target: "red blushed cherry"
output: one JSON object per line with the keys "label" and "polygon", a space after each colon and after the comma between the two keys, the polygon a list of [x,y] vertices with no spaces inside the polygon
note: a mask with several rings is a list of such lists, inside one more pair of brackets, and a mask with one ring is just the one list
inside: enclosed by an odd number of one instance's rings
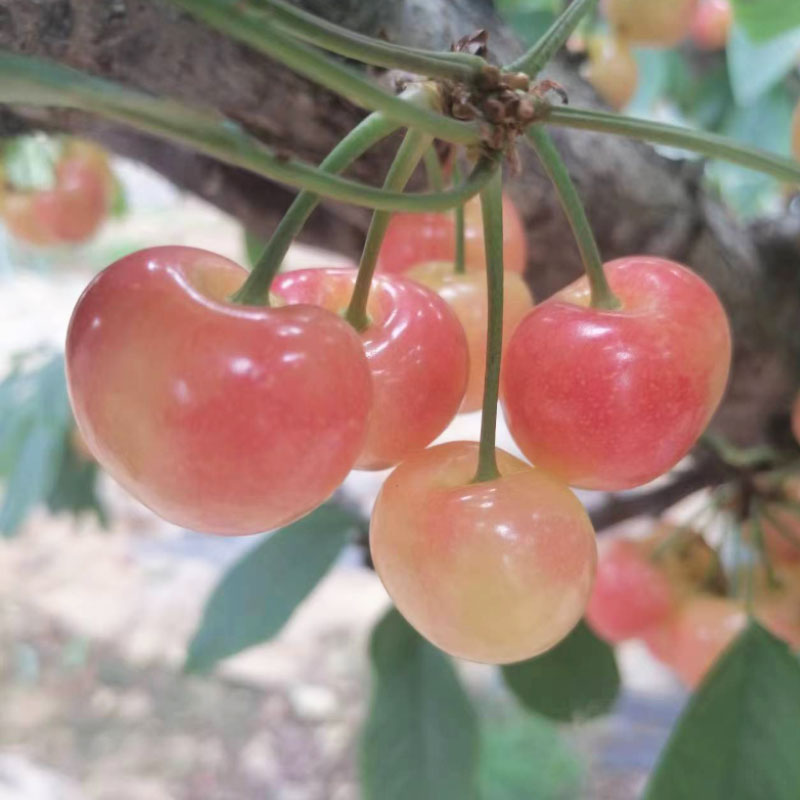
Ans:
{"label": "red blushed cherry", "polygon": [[500,478],[480,483],[472,482],[478,463],[478,443],[454,442],[422,451],[400,465],[385,482],[375,504],[370,527],[370,546],[375,568],[398,609],[419,632],[443,650],[455,656],[484,663],[510,663],[539,655],[564,638],[580,619],[591,591],[596,559],[596,546],[593,528],[581,504],[566,486],[502,451],[496,451]]}
{"label": "red blushed cherry", "polygon": [[708,671],[746,625],[747,615],[738,602],[730,598],[707,595],[694,595],[662,626],[653,630],[644,637],[647,644],[657,657],[672,667],[684,684],[695,689],[703,679]]}
{"label": "red blushed cherry", "polygon": [[595,583],[586,613],[587,621],[597,634],[611,642],[619,642],[638,636],[667,618],[675,606],[674,592],[668,577],[650,560],[640,544],[629,540],[619,539],[611,542],[600,552]]}
{"label": "red blushed cherry", "polygon": [[[413,281],[398,276],[376,276],[373,281],[368,304],[369,326],[360,334],[372,377],[373,399],[366,442],[356,464],[358,469],[383,469],[394,465],[426,446],[444,430],[456,414],[463,399],[468,373],[468,351],[463,329],[447,303],[435,293]],[[271,290],[289,304],[302,303],[320,306],[336,313],[344,313],[351,298],[357,275],[356,269],[302,269],[277,276]],[[330,402],[337,403],[336,395],[331,395]]]}
{"label": "red blushed cherry", "polygon": [[590,308],[590,289],[584,277],[535,308],[521,321],[507,347],[501,380],[502,403],[511,434],[527,459],[573,486],[609,491],[630,488],[646,483],[673,467],[689,450],[709,422],[724,392],[731,358],[730,330],[725,312],[713,291],[700,277],[679,264],[655,257],[635,256],[606,264],[606,277],[622,305],[617,311]]}
{"label": "red blushed cherry", "polygon": [[136,497],[168,521],[196,530],[229,535],[250,534],[281,526],[305,514],[324,501],[348,474],[364,444],[373,385],[361,342],[349,325],[323,308],[306,305],[275,308],[235,305],[227,299],[246,279],[246,270],[219,255],[188,247],[156,247],[137,252],[112,264],[91,282],[75,307],[68,331],[66,352],[68,385],[76,421],[97,461]]}
{"label": "red blushed cherry", "polygon": [[[482,404],[486,364],[486,345],[488,310],[488,294],[485,274],[476,272],[456,274],[452,262],[438,261],[419,265],[411,269],[406,275],[434,290],[450,305],[465,330],[469,352],[469,379],[460,412],[471,412],[480,409]],[[506,344],[515,328],[533,305],[533,299],[527,286],[520,275],[507,271],[504,276],[504,293],[503,340]]]}
{"label": "red blushed cherry", "polygon": [[729,0],[700,0],[693,18],[690,33],[692,40],[698,48],[711,51],[721,50],[726,46],[733,19],[733,15]]}
{"label": "red blushed cherry", "polygon": [[[378,270],[384,273],[401,274],[419,264],[434,261],[455,261],[455,221],[452,213],[399,213],[392,215],[379,256]],[[509,196],[503,195],[503,236],[504,270],[523,274],[527,261],[527,246],[523,224],[515,205]],[[465,203],[464,209],[465,247],[465,265],[467,270],[483,271],[486,267],[482,212],[479,198],[475,197]]]}

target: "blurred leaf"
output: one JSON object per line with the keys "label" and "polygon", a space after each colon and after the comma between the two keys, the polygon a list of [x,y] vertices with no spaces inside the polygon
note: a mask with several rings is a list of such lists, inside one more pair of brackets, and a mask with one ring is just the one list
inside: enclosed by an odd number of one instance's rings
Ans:
{"label": "blurred leaf", "polygon": [[732,26],[727,48],[727,56],[731,85],[736,102],[743,107],[752,103],[782,80],[797,63],[800,52],[800,28],[790,30],[765,42],[758,43],[749,38],[740,27]]}
{"label": "blurred leaf", "polygon": [[0,385],[0,469],[6,478],[0,515],[0,534],[10,536],[16,533],[28,514],[37,506],[44,503],[56,483],[63,460],[66,437],[73,423],[67,394],[63,355],[56,355],[36,369],[22,366],[12,372]]}
{"label": "blurred leaf", "polygon": [[652,777],[645,796],[647,800],[797,800],[800,794],[800,663],[783,642],[753,622],[736,640],[712,669],[692,699],[677,725]]}
{"label": "blurred leaf", "polygon": [[[780,85],[747,107],[733,106],[722,127],[722,133],[737,141],[757,146],[776,153],[788,155],[791,119],[795,102],[787,89]],[[707,173],[712,182],[716,185],[725,201],[740,215],[750,217],[772,212],[780,199],[780,183],[772,177],[722,161],[712,161],[707,168]]]}
{"label": "blurred leaf", "polygon": [[634,54],[637,63],[638,75],[637,89],[625,112],[634,116],[650,116],[656,104],[664,95],[670,82],[670,72],[674,67],[675,55],[672,51],[636,48]]}
{"label": "blurred leaf", "polygon": [[369,715],[362,733],[361,748],[362,791],[365,800],[474,800],[477,791],[478,725],[476,714],[459,681],[449,658],[419,635],[395,609],[391,609],[378,624],[372,634],[370,649],[373,671],[373,687]]}
{"label": "blurred leaf", "polygon": [[129,206],[127,193],[123,184],[115,173],[113,176],[113,193],[110,210],[111,217],[116,218],[122,218],[129,212]]}
{"label": "blurred leaf", "polygon": [[249,231],[245,231],[244,235],[245,239],[245,244],[247,259],[250,268],[254,268],[267,243]]}
{"label": "blurred leaf", "polygon": [[565,746],[554,726],[541,717],[527,715],[519,719],[486,722],[482,727],[480,767],[480,800],[561,800],[580,797],[582,767],[579,758]]}
{"label": "blurred leaf", "polygon": [[606,713],[613,705],[619,692],[620,678],[613,649],[594,634],[584,622],[580,622],[566,638],[555,647],[539,657],[503,667],[502,674],[507,685],[525,707],[555,720],[568,721],[578,718],[584,719]]}
{"label": "blurred leaf", "polygon": [[55,167],[61,155],[62,143],[59,138],[39,133],[38,134],[15,137],[4,144],[2,151],[3,170],[5,179],[14,189],[25,191],[53,189],[56,181]]}
{"label": "blurred leaf", "polygon": [[777,36],[795,27],[800,27],[800,5],[794,0],[731,0],[736,22],[754,41],[763,41]]}
{"label": "blurred leaf", "polygon": [[52,486],[46,498],[47,507],[54,513],[66,511],[76,515],[85,511],[93,512],[104,527],[108,524],[108,516],[97,494],[97,481],[100,471],[96,462],[76,452],[69,437],[63,450],[62,458]]}
{"label": "blurred leaf", "polygon": [[222,659],[266,641],[278,633],[297,607],[313,589],[334,562],[348,539],[364,522],[353,512],[329,502],[305,517],[273,533],[244,555],[223,577],[206,604],[202,621],[189,646],[185,669],[192,672],[206,672]]}

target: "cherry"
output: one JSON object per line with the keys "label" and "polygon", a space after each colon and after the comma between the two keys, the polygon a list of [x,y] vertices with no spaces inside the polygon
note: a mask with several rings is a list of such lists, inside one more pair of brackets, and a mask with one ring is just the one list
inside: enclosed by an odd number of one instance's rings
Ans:
{"label": "cherry", "polygon": [[[466,392],[460,410],[465,413],[481,409],[486,365],[486,345],[488,306],[488,297],[485,274],[476,272],[456,274],[452,262],[438,261],[419,265],[408,271],[407,276],[422,283],[435,291],[446,300],[455,313],[465,330],[469,353],[469,375]],[[515,273],[506,272],[504,279],[504,300],[503,339],[506,343],[516,327],[533,304],[530,292],[522,277]]]}
{"label": "cherry", "polygon": [[635,44],[657,47],[671,47],[679,43],[688,33],[694,16],[697,0],[603,0],[603,8],[608,20],[618,33]]}
{"label": "cherry", "polygon": [[699,684],[709,669],[745,626],[747,615],[739,604],[731,598],[708,595],[696,595],[685,602],[674,617],[670,618],[664,626],[645,636],[645,641],[659,658],[669,664],[688,687],[693,688]]}
{"label": "cherry", "polygon": [[613,643],[641,635],[652,626],[664,620],[672,611],[674,604],[674,592],[668,577],[648,557],[641,544],[626,539],[616,539],[600,551],[595,582],[586,613],[587,621],[598,635]]}
{"label": "cherry", "polygon": [[323,502],[345,478],[364,445],[373,384],[360,339],[344,321],[324,309],[306,305],[276,308],[235,305],[226,299],[243,283],[247,271],[219,255],[188,247],[156,247],[136,252],[110,265],[87,286],[72,315],[66,346],[68,386],[76,421],[93,455],[124,487],[166,520],[192,529],[230,535],[256,533],[291,522]]}
{"label": "cherry", "polygon": [[792,431],[797,442],[800,443],[800,392],[796,396],[792,406],[791,415],[791,423]]}
{"label": "cherry", "polygon": [[[800,511],[777,504],[767,504],[764,514],[759,516],[758,521],[764,544],[770,559],[780,562],[800,560]],[[749,539],[753,537],[753,523],[748,521],[743,525],[745,537]]]}
{"label": "cherry", "polygon": [[590,286],[584,277],[527,313],[508,343],[501,381],[502,403],[511,434],[528,459],[570,484],[590,489],[619,490],[642,485],[670,469],[686,454],[708,423],[724,392],[732,351],[727,317],[716,295],[700,277],[679,264],[655,257],[633,256],[606,264],[607,279],[623,306],[613,311],[589,307]]}
{"label": "cherry", "polygon": [[617,110],[621,110],[627,106],[636,92],[638,81],[638,66],[628,44],[618,37],[595,37],[589,42],[588,49],[589,58],[584,71],[584,76],[608,105]]}
{"label": "cherry", "polygon": [[800,649],[800,570],[797,565],[788,566],[782,565],[776,570],[779,587],[768,586],[756,595],[755,606],[755,615],[764,626],[795,649]]}
{"label": "cherry", "polygon": [[533,657],[559,642],[580,619],[590,593],[596,558],[595,535],[583,507],[567,487],[501,450],[496,451],[501,478],[479,483],[472,482],[477,468],[479,444],[471,442],[453,442],[421,451],[399,466],[386,481],[376,501],[370,527],[370,546],[376,570],[401,613],[425,636],[443,650],[458,657],[486,663],[508,663]]}
{"label": "cherry", "polygon": [[55,169],[55,187],[35,192],[6,191],[3,198],[2,214],[7,227],[16,238],[38,246],[83,242],[93,235],[107,214],[113,199],[113,177],[104,152],[95,145],[77,140],[68,140],[63,154]]}
{"label": "cherry", "polygon": [[733,20],[733,15],[729,0],[699,0],[692,21],[690,32],[691,37],[696,46],[702,49],[712,51],[724,49],[726,45]]}
{"label": "cherry", "polygon": [[[458,411],[464,395],[468,371],[468,352],[464,333],[454,313],[443,299],[422,285],[402,277],[381,275],[373,279],[368,308],[371,324],[360,335],[372,375],[373,399],[366,442],[355,466],[361,469],[382,469],[396,464],[416,451],[424,448],[446,428]],[[357,273],[353,268],[338,269],[307,269],[278,275],[271,290],[289,304],[304,303],[321,306],[336,313],[344,312],[352,295]]]}
{"label": "cherry", "polygon": [[[378,271],[386,273],[403,273],[416,265],[431,261],[455,261],[455,223],[453,213],[398,213],[393,215],[389,224],[379,256]],[[523,223],[512,200],[504,194],[503,201],[503,222],[504,268],[508,271],[524,273],[527,259],[527,247]],[[464,205],[465,249],[465,263],[467,270],[486,270],[482,216],[480,199],[475,196]]]}

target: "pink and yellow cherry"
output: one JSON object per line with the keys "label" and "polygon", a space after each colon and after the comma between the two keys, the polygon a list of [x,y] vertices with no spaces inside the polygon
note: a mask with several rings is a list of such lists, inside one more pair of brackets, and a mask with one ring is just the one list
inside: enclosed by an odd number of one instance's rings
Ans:
{"label": "pink and yellow cherry", "polygon": [[653,47],[671,47],[677,45],[689,32],[695,12],[697,0],[603,0],[603,7],[606,17],[616,32],[635,44]]}
{"label": "pink and yellow cherry", "polygon": [[591,597],[586,612],[587,621],[597,634],[611,642],[619,642],[641,635],[667,618],[675,607],[675,593],[667,575],[652,562],[641,543],[623,539],[616,539],[600,550],[597,573]]}
{"label": "pink and yellow cherry", "polygon": [[349,472],[363,448],[371,405],[372,379],[360,339],[345,321],[318,306],[302,305],[275,308],[236,305],[228,300],[246,278],[246,270],[219,255],[188,247],[156,247],[134,253],[112,264],[91,282],[74,309],[68,332],[66,351],[68,385],[75,418],[87,444],[99,463],[138,499],[168,521],[196,530],[227,535],[251,534],[281,526],[305,514],[328,498]]}
{"label": "pink and yellow cherry", "polygon": [[398,609],[419,632],[444,651],[461,658],[492,664],[509,663],[539,655],[564,638],[580,619],[591,591],[596,559],[596,546],[593,528],[581,504],[566,486],[502,451],[496,451],[500,478],[474,484],[479,445],[472,442],[453,442],[422,451],[400,465],[386,481],[376,501],[370,527],[370,547],[375,568]]}
{"label": "pink and yellow cherry", "polygon": [[[432,261],[455,261],[455,226],[454,213],[399,213],[392,215],[379,256],[378,271],[385,273],[400,274],[419,264]],[[524,273],[527,259],[527,246],[523,224],[518,211],[510,197],[503,195],[503,238],[504,270]],[[480,199],[475,196],[464,205],[465,249],[465,264],[468,271],[475,270],[482,271],[486,268],[482,215]]]}
{"label": "pink and yellow cherry", "polygon": [[[372,376],[373,398],[366,441],[356,464],[358,469],[383,469],[394,465],[426,446],[444,430],[458,412],[467,382],[469,359],[464,331],[454,313],[442,298],[422,285],[402,277],[382,275],[373,280],[368,306],[370,324],[360,335]],[[346,269],[306,269],[279,275],[272,284],[272,291],[289,304],[302,303],[320,306],[336,313],[345,311],[352,295],[358,271]],[[330,402],[336,403],[335,395],[331,395]]]}
{"label": "pink and yellow cherry", "polygon": [[588,61],[584,70],[584,76],[608,105],[617,110],[622,110],[628,105],[636,92],[638,81],[638,68],[637,63],[627,42],[617,37],[598,36],[590,40],[588,47]]}
{"label": "pink and yellow cherry", "polygon": [[686,601],[680,608],[676,615],[668,620],[664,626],[645,636],[645,641],[659,658],[672,667],[683,682],[690,688],[695,688],[703,679],[708,671],[746,625],[747,616],[740,603],[733,599],[724,597],[698,594]]}
{"label": "pink and yellow cherry", "polygon": [[733,20],[733,15],[729,0],[699,0],[691,23],[690,35],[696,46],[703,50],[714,51],[724,49],[727,43],[730,30]]}
{"label": "pink and yellow cherry", "polygon": [[530,461],[573,486],[607,491],[626,489],[646,483],[670,469],[688,452],[708,423],[724,392],[731,358],[730,330],[725,312],[714,292],[700,277],[677,263],[654,257],[633,256],[608,263],[605,269],[610,286],[621,302],[621,308],[611,311],[590,307],[590,286],[584,277],[536,307],[520,323],[507,346],[501,381],[501,395],[506,419],[515,442]]}
{"label": "pink and yellow cherry", "polygon": [[2,206],[2,215],[7,226],[15,237],[30,244],[45,246],[83,242],[92,236],[108,213],[113,197],[113,178],[107,159],[102,149],[90,143],[72,139],[66,143],[63,154],[55,169],[55,186],[51,189],[33,192],[5,191]]}
{"label": "pink and yellow cherry", "polygon": [[[488,314],[488,299],[485,273],[475,272],[455,274],[453,262],[437,261],[418,265],[406,273],[408,277],[420,282],[437,292],[452,308],[465,330],[469,353],[469,377],[460,412],[469,412],[481,409],[486,365],[486,345]],[[515,328],[533,305],[532,296],[521,276],[511,271],[504,274],[504,293],[503,340],[506,344]]]}

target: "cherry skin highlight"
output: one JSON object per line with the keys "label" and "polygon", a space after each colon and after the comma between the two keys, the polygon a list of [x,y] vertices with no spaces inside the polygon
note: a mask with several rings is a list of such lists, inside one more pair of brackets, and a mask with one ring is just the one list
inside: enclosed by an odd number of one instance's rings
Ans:
{"label": "cherry skin highlight", "polygon": [[370,547],[375,567],[398,609],[421,634],[453,656],[486,663],[511,663],[541,654],[566,636],[582,616],[591,588],[596,559],[596,546],[593,528],[581,504],[566,486],[504,452],[496,451],[501,478],[472,484],[478,461],[478,443],[456,442],[429,448],[401,464],[387,479],[377,499],[370,526]]}
{"label": "cherry skin highlight", "polygon": [[[443,431],[455,416],[463,399],[468,373],[468,350],[463,329],[447,303],[435,293],[413,281],[397,276],[375,276],[368,304],[369,326],[360,336],[372,376],[373,398],[366,441],[356,464],[358,469],[382,469],[392,466],[425,447]],[[348,268],[298,270],[277,276],[271,290],[288,304],[303,303],[321,306],[337,314],[345,311],[352,295],[358,271]]]}
{"label": "cherry skin highlight", "polygon": [[617,538],[600,551],[596,578],[586,614],[587,621],[597,634],[608,641],[615,643],[639,636],[649,628],[664,621],[674,608],[674,592],[668,577],[647,556],[640,543]]}
{"label": "cherry skin highlight", "polygon": [[[378,259],[378,272],[400,274],[419,264],[434,261],[455,261],[455,222],[454,213],[396,213],[391,218]],[[503,195],[503,238],[504,270],[524,273],[527,261],[527,246],[523,223],[514,203],[508,196]],[[480,197],[474,197],[464,204],[465,251],[465,266],[468,271],[484,271],[486,267],[484,238]]]}
{"label": "cherry skin highlight", "polygon": [[[469,353],[469,375],[466,392],[460,410],[462,412],[472,412],[481,408],[483,395],[486,366],[486,347],[488,312],[488,298],[485,274],[477,272],[456,274],[452,262],[440,261],[425,263],[411,269],[407,276],[431,288],[446,300],[455,313],[465,330]],[[505,346],[516,327],[533,305],[532,297],[528,288],[520,275],[507,271],[504,276],[504,293],[503,340]]]}
{"label": "cherry skin highlight", "polygon": [[616,110],[622,110],[628,105],[636,92],[638,81],[638,66],[631,50],[627,43],[617,37],[595,37],[589,43],[588,50],[589,58],[584,71],[584,76],[608,105]]}
{"label": "cherry skin highlight", "polygon": [[571,485],[600,490],[619,490],[642,485],[669,470],[686,454],[707,425],[724,392],[731,358],[731,341],[727,317],[716,295],[700,277],[677,263],[654,257],[634,256],[606,264],[607,279],[623,306],[613,311],[590,308],[590,285],[584,277],[533,309],[518,326],[507,347],[501,380],[501,396],[508,426],[518,446],[531,462]]}
{"label": "cherry skin highlight", "polygon": [[247,271],[219,255],[188,247],[154,247],[134,253],[112,264],[89,284],[72,314],[66,348],[68,386],[76,421],[90,449],[101,465],[138,499],[168,521],[196,530],[229,535],[257,533],[289,523],[324,502],[347,475],[364,445],[373,384],[359,337],[344,321],[322,308],[305,305],[277,308],[235,305],[227,299],[244,281]]}
{"label": "cherry skin highlight", "polygon": [[690,32],[692,40],[698,48],[710,51],[717,51],[725,48],[733,20],[733,15],[729,0],[700,0],[692,21]]}
{"label": "cherry skin highlight", "polygon": [[606,17],[616,32],[633,43],[653,47],[671,47],[679,43],[688,34],[694,16],[697,0],[603,0],[603,7]]}

